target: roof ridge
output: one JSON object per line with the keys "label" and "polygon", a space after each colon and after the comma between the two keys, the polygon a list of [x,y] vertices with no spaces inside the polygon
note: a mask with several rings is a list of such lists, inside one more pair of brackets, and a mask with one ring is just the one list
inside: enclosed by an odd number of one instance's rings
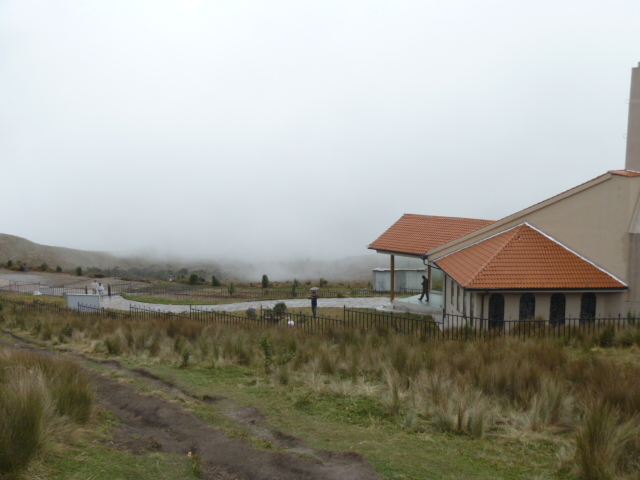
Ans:
{"label": "roof ridge", "polygon": [[[474,282],[493,262],[496,258],[511,242],[519,229],[526,224],[521,224],[510,229],[513,230],[501,247],[497,249],[495,253],[488,258],[486,262],[477,270],[475,275],[473,275],[467,283],[470,287]],[[509,229],[502,232],[496,236],[509,232]]]}
{"label": "roof ridge", "polygon": [[419,214],[413,213],[404,213],[403,216],[408,216],[406,215],[421,217],[426,217],[443,219],[464,220],[495,223],[497,220],[479,219],[481,218],[465,217],[447,216],[439,215]]}

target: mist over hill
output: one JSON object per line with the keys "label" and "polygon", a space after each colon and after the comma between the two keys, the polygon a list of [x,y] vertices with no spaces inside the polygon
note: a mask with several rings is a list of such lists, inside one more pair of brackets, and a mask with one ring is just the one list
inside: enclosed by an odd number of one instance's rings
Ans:
{"label": "mist over hill", "polygon": [[[41,245],[20,237],[0,233],[0,265],[5,264],[10,260],[15,264],[21,262],[35,268],[46,262],[51,269],[59,266],[68,271],[80,266],[86,269],[92,267],[103,269],[118,267],[136,272],[175,272],[184,268],[191,272],[197,272],[207,279],[214,274],[221,280],[233,280],[251,282],[259,282],[264,273],[273,281],[291,280],[295,278],[302,280],[317,280],[321,277],[333,281],[370,281],[372,277],[372,269],[380,267],[389,268],[389,256],[368,252],[361,255],[332,260],[296,259],[280,261],[241,259],[204,259],[196,260],[177,257],[163,258],[156,255],[119,255],[115,253],[77,250],[61,247]],[[423,265],[419,260],[399,258],[395,261],[397,268],[417,268]]]}

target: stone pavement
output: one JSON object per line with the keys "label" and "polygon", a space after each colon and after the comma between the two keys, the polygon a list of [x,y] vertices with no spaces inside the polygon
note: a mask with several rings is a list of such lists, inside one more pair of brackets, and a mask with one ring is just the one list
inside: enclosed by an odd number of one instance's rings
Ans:
{"label": "stone pavement", "polygon": [[[290,308],[295,308],[310,307],[310,299],[290,299],[288,300],[269,300],[217,305],[197,305],[198,309],[216,311],[243,311],[251,307],[258,309],[262,308],[267,309],[273,308],[276,303],[283,302]],[[390,305],[390,301],[389,297],[368,297],[364,298],[318,298],[318,308],[342,307],[345,306],[351,308],[369,308],[373,309]],[[104,296],[101,301],[101,307],[122,310],[129,310],[130,305],[176,313],[185,312],[189,312],[190,305],[174,305],[143,303],[124,299],[120,296]]]}

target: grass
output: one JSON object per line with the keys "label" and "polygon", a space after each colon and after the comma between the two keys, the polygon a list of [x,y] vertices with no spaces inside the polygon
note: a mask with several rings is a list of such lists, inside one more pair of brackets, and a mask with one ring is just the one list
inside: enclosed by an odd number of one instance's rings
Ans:
{"label": "grass", "polygon": [[43,467],[47,474],[46,478],[64,480],[81,480],[90,479],[113,480],[145,480],[150,478],[167,479],[200,479],[199,467],[191,460],[185,456],[175,454],[159,453],[151,453],[143,455],[137,455],[99,445],[91,445],[80,449],[69,451],[66,455],[53,458],[46,462]]}
{"label": "grass", "polygon": [[132,295],[122,295],[123,298],[127,300],[143,303],[170,305],[214,305],[236,303],[238,300],[230,299],[229,301],[221,300],[203,300],[199,299],[185,300],[178,300],[164,297]]}
{"label": "grass", "polygon": [[0,475],[18,473],[28,467],[42,450],[48,447],[54,437],[67,433],[88,422],[93,412],[93,387],[86,375],[77,365],[69,361],[53,359],[0,346]]}
{"label": "grass", "polygon": [[[636,335],[631,333],[606,339],[617,348],[593,348],[597,339],[572,340],[569,344],[540,341],[495,340],[486,342],[437,342],[391,333],[348,331],[311,336],[291,328],[240,328],[190,322],[143,322],[106,319],[84,320],[4,309],[4,326],[50,344],[78,350],[103,358],[115,357],[132,368],[143,367],[197,398],[225,396],[237,405],[256,407],[266,415],[266,427],[305,438],[314,448],[362,452],[385,478],[610,478],[638,476],[638,467],[640,380]],[[277,448],[254,436],[251,428],[229,420],[226,402],[210,404],[194,402],[188,406],[205,420],[235,435],[245,435],[262,448]],[[62,329],[70,327],[72,335],[62,335]]]}

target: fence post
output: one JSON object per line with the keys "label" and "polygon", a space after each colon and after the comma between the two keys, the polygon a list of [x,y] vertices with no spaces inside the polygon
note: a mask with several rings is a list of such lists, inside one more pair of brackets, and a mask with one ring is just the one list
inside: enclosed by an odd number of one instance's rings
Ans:
{"label": "fence post", "polygon": [[111,285],[109,284],[107,285],[108,289],[108,296],[111,297]]}

